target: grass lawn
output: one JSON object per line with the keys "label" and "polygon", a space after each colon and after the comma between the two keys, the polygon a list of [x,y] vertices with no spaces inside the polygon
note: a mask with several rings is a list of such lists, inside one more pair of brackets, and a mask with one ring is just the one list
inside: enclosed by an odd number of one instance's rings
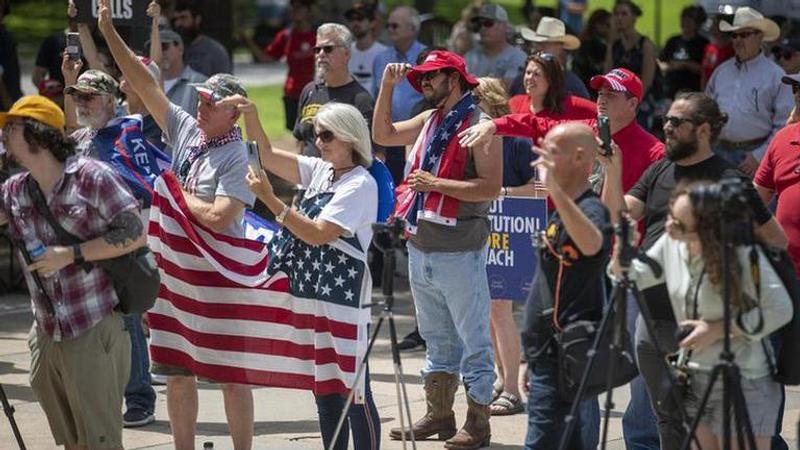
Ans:
{"label": "grass lawn", "polygon": [[285,121],[282,98],[283,92],[283,85],[269,85],[271,86],[253,87],[248,88],[248,95],[258,107],[259,117],[267,135],[273,142],[284,136],[289,134],[285,127]]}

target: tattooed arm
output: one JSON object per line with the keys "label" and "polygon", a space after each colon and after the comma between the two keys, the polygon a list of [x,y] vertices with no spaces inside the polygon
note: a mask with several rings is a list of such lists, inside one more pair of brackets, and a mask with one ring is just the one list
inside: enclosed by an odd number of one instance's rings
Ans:
{"label": "tattooed arm", "polygon": [[[136,210],[128,210],[118,214],[113,218],[105,235],[80,244],[81,253],[86,261],[95,261],[114,258],[131,252],[146,245],[146,236],[144,232],[144,226]],[[28,271],[37,271],[44,276],[49,276],[74,262],[74,252],[72,247],[60,246],[53,246],[47,248],[43,257],[27,267]]]}

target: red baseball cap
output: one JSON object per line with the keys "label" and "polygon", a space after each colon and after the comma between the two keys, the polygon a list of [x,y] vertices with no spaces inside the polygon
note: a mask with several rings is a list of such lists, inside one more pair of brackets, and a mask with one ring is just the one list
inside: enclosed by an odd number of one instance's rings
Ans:
{"label": "red baseball cap", "polygon": [[477,87],[478,83],[477,79],[467,72],[465,62],[463,58],[457,54],[449,51],[439,50],[435,50],[430,52],[422,64],[416,66],[407,74],[407,78],[410,83],[420,93],[422,89],[418,82],[418,76],[424,73],[448,68],[453,69],[459,73],[465,81],[473,87]]}
{"label": "red baseball cap", "polygon": [[616,68],[604,75],[598,75],[591,78],[590,85],[594,90],[598,91],[604,86],[608,86],[612,91],[627,92],[636,97],[640,103],[643,96],[643,86],[639,77],[635,74],[627,69],[621,68]]}

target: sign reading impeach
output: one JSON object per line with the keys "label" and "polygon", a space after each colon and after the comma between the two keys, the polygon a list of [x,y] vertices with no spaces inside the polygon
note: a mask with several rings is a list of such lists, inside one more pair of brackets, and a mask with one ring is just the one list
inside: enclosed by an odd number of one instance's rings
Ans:
{"label": "sign reading impeach", "polygon": [[494,299],[505,299],[523,301],[528,297],[537,261],[537,250],[533,245],[533,236],[547,224],[547,208],[545,199],[514,197],[498,198],[493,202],[488,215],[490,223],[490,235],[488,239],[487,271],[491,296]]}

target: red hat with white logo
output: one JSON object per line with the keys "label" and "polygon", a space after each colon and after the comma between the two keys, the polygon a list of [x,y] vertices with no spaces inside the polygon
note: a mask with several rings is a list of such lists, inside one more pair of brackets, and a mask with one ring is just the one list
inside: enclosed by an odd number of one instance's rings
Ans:
{"label": "red hat with white logo", "polygon": [[424,73],[446,69],[452,69],[458,72],[464,80],[474,88],[478,86],[478,82],[476,78],[467,72],[465,62],[463,58],[457,54],[449,51],[439,50],[435,50],[430,52],[422,64],[416,66],[407,74],[407,78],[410,83],[417,91],[421,92],[422,90],[417,78]]}
{"label": "red hat with white logo", "polygon": [[612,91],[627,92],[636,98],[640,103],[643,96],[643,86],[639,77],[635,74],[627,69],[621,68],[617,68],[604,75],[598,75],[591,78],[590,83],[591,88],[598,91],[605,86],[609,87]]}

